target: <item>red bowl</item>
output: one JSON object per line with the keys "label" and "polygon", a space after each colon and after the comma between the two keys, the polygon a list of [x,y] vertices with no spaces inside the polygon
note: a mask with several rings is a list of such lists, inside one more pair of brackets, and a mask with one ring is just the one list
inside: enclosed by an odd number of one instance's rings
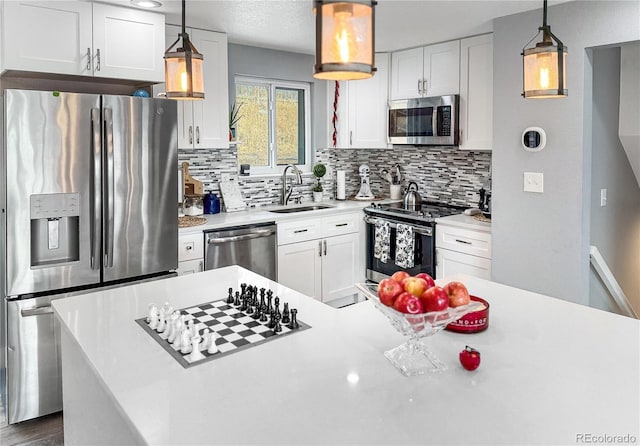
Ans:
{"label": "red bowl", "polygon": [[466,314],[459,319],[447,325],[445,329],[449,331],[463,333],[476,333],[484,330],[488,328],[489,320],[489,303],[484,299],[474,296],[470,296],[471,300],[480,302],[484,304],[486,308]]}

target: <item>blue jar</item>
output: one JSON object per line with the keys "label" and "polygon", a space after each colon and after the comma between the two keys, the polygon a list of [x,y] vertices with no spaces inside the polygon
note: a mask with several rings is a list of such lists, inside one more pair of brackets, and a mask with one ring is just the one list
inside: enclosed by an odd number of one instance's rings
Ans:
{"label": "blue jar", "polygon": [[207,214],[216,214],[220,212],[220,201],[217,195],[210,192],[204,197],[204,212]]}

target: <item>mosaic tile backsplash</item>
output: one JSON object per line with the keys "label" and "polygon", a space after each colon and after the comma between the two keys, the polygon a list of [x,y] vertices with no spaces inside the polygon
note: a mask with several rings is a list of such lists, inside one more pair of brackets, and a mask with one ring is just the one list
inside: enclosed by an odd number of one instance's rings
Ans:
{"label": "mosaic tile backsplash", "polygon": [[[389,184],[380,178],[379,173],[382,169],[390,170],[399,163],[404,179],[402,183],[403,191],[409,181],[416,181],[422,199],[463,206],[475,206],[479,200],[478,191],[481,187],[490,189],[491,152],[463,151],[453,147],[420,147],[398,146],[391,149],[317,149],[316,160],[327,165],[329,173],[323,178],[324,198],[334,198],[335,170],[346,170],[346,195],[351,198],[358,192],[360,185],[358,169],[361,164],[368,164],[372,173],[370,181],[372,191],[376,197],[389,198]],[[234,146],[228,149],[187,149],[179,151],[179,162],[188,161],[191,175],[205,183],[205,190],[220,194],[218,184],[221,173],[238,173],[236,150]],[[281,203],[281,176],[265,176],[239,176],[239,182],[244,199],[251,206],[260,206]],[[315,179],[310,173],[303,176],[303,184],[294,186],[293,196],[300,195],[303,201],[311,201]]]}

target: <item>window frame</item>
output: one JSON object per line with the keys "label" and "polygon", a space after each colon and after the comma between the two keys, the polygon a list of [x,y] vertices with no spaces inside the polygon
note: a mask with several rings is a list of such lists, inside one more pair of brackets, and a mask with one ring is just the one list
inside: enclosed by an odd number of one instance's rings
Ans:
{"label": "window frame", "polygon": [[[234,86],[237,90],[237,84],[258,85],[267,86],[269,91],[268,118],[268,154],[269,166],[257,166],[251,165],[251,174],[254,175],[282,174],[286,165],[277,165],[276,125],[275,97],[277,88],[302,90],[304,93],[304,130],[305,160],[305,164],[295,164],[302,172],[306,173],[311,172],[313,155],[313,151],[311,145],[311,84],[303,81],[291,81],[269,78],[256,77],[240,75],[236,75],[234,79]],[[238,166],[240,161],[238,156]],[[241,140],[238,144],[242,144]]]}

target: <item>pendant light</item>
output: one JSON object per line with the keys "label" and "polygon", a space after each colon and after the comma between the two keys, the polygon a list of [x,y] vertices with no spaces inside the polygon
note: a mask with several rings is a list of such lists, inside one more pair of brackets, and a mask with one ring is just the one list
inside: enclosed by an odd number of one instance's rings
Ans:
{"label": "pendant light", "polygon": [[316,61],[314,69],[314,77],[319,79],[336,80],[353,80],[371,78],[376,70],[374,66],[374,9],[377,2],[370,0],[314,0],[314,12],[316,16]]}
{"label": "pendant light", "polygon": [[[166,98],[191,100],[196,99],[204,99],[203,62],[203,57],[191,42],[188,34],[185,29],[185,0],[182,0],[182,31],[178,36],[178,38],[165,52],[164,58],[165,62],[165,72]],[[177,48],[172,52],[173,48],[180,42],[182,38],[182,46]]]}
{"label": "pendant light", "polygon": [[543,9],[543,25],[539,29],[538,34],[527,43],[527,47],[542,31],[542,41],[537,43],[535,47],[523,49],[523,91],[522,96],[526,98],[550,98],[565,97],[569,94],[566,85],[566,63],[567,47],[551,32],[551,28],[547,23],[547,0],[544,0]]}

